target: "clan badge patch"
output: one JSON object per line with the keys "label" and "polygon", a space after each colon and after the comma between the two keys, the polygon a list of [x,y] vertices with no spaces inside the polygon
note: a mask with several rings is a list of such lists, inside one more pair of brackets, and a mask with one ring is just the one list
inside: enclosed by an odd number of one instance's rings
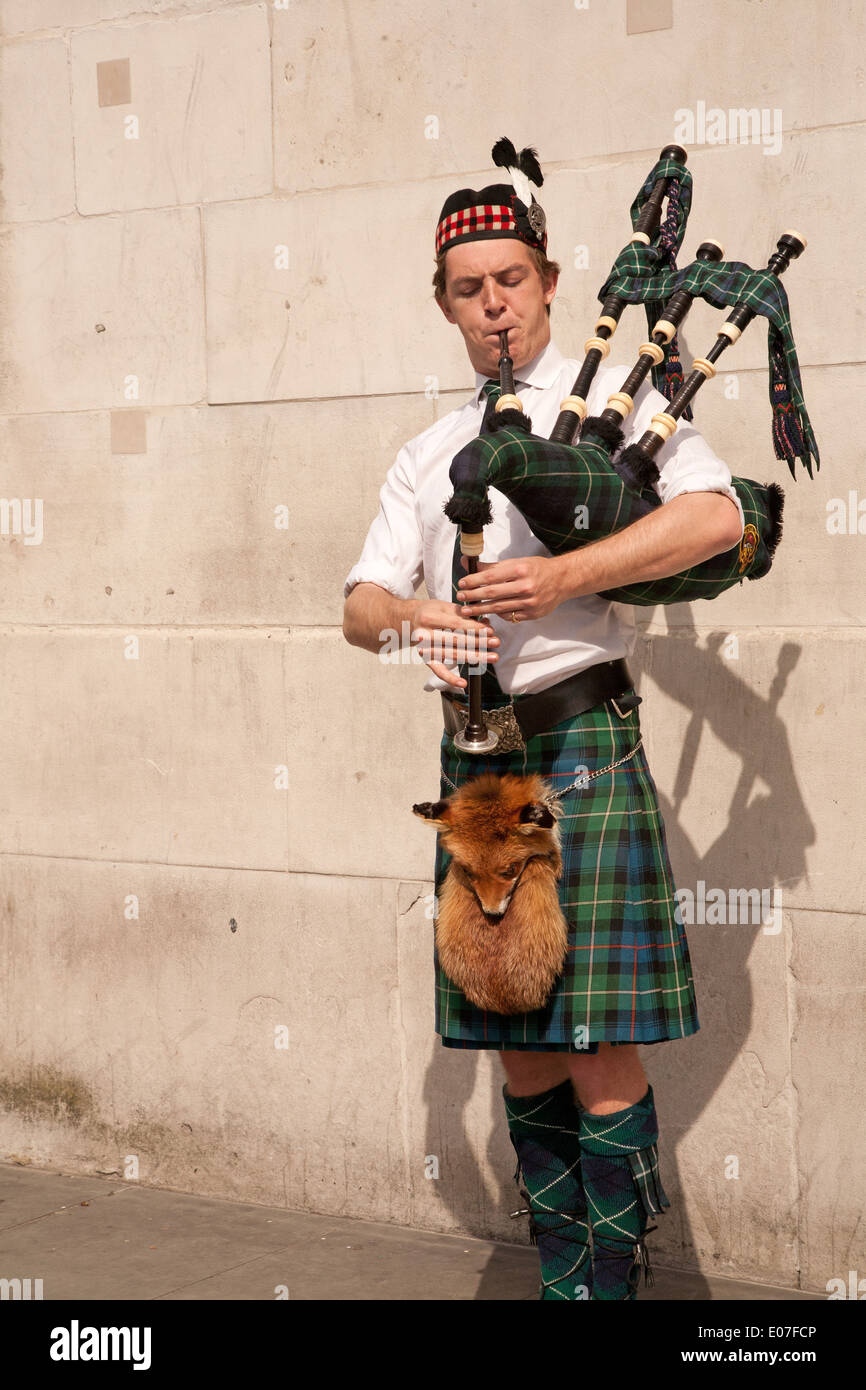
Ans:
{"label": "clan badge patch", "polygon": [[739,554],[739,573],[743,573],[749,565],[754,557],[757,549],[759,538],[757,529],[751,522],[745,525],[743,536],[741,540]]}

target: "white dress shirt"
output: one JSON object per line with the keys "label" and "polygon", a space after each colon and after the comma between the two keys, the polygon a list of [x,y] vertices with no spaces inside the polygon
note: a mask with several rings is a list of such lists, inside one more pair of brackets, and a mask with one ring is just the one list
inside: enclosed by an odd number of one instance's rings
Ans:
{"label": "white dress shirt", "polygon": [[[452,558],[457,527],[443,513],[443,506],[452,493],[448,470],[457,451],[480,433],[484,404],[480,391],[489,378],[477,373],[475,391],[469,401],[402,446],[381,487],[379,510],[369,529],[360,558],[344,580],[345,596],[360,582],[372,582],[399,598],[412,599],[423,578],[430,598],[452,602]],[[566,600],[544,618],[515,624],[494,613],[488,620],[500,639],[499,659],[491,666],[504,693],[519,694],[538,692],[593,664],[630,655],[637,639],[634,607],[590,595]],[[725,493],[736,503],[743,528],[743,509],[731,484],[731,472],[692,425],[682,421],[666,449],[655,488],[664,504],[682,493],[710,490]],[[552,341],[520,373],[515,385],[537,436],[550,437],[563,398],[570,393],[581,363],[564,357]],[[484,529],[483,562],[552,554],[533,534],[521,513],[503,494],[490,487],[491,521]],[[636,442],[648,427],[653,414],[665,409],[668,402],[646,381],[637,393],[634,410],[624,423],[625,444]],[[601,414],[611,393],[621,388],[629,367],[600,365],[588,396],[589,415]],[[448,688],[428,667],[425,691]]]}

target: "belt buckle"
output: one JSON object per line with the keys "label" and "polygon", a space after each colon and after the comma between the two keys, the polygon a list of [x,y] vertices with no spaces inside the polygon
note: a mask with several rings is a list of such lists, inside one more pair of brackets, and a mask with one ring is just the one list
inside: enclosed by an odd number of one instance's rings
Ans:
{"label": "belt buckle", "polygon": [[[623,693],[618,698],[610,697],[610,702],[613,706],[618,716],[622,719],[642,702],[642,698],[635,693],[631,695],[627,695]],[[623,704],[624,708],[620,709],[620,702]]]}
{"label": "belt buckle", "polygon": [[[525,750],[526,746],[514,712],[513,703],[502,707],[483,710],[483,720],[499,733],[499,740],[496,746],[488,756],[494,756],[499,754]],[[454,701],[454,707],[461,722],[461,731],[468,721],[469,709]]]}

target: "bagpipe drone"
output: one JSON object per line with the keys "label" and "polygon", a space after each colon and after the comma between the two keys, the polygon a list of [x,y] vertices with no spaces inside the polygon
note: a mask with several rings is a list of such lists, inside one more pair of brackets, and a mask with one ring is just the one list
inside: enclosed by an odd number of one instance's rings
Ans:
{"label": "bagpipe drone", "polygon": [[[460,528],[460,546],[473,574],[483,547],[483,528],[492,518],[488,491],[492,486],[514,504],[551,555],[558,555],[618,532],[663,504],[653,484],[659,479],[658,458],[682,418],[691,419],[691,403],[703,382],[715,375],[718,359],[758,314],[767,319],[774,454],[786,460],[793,476],[797,457],[812,477],[812,458],[819,467],[818,450],[806,411],[786,295],[779,278],[806,247],[805,239],[793,231],[782,234],[763,271],[722,259],[723,250],[715,241],[702,242],[691,265],[675,267],[691,203],[691,179],[684,150],[674,144],[664,148],[631,207],[633,234],[598,294],[602,306],[581,369],[549,440],[536,436],[515,392],[506,334],[501,334],[500,398],[484,432],[458,452],[449,470],[453,493],[443,510]],[[643,606],[714,598],[739,582],[761,578],[769,571],[780,538],[784,494],[778,485],[734,476],[731,483],[743,507],[745,530],[739,544],[675,575],[625,585],[602,592],[602,598]],[[601,416],[587,418],[587,394],[626,304],[644,303],[650,332],[620,390],[611,395]],[[706,357],[696,358],[684,380],[675,335],[696,296],[729,311]],[[670,404],[655,416],[639,441],[623,449],[623,422],[633,410],[636,392],[649,375]],[[491,751],[497,740],[481,712],[481,674],[469,671],[469,721],[454,743],[469,752]]]}

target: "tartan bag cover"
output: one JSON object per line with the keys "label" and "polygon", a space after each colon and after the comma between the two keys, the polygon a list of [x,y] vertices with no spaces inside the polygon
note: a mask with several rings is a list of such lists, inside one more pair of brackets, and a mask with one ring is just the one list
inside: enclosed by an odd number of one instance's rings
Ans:
{"label": "tartan bag cover", "polygon": [[[434,945],[435,989],[435,1027],[445,1046],[580,1052],[596,1052],[598,1042],[651,1043],[687,1036],[699,1028],[688,945],[681,921],[655,785],[642,748],[620,766],[565,794],[559,824],[562,842],[563,874],[559,884],[560,902],[569,927],[565,968],[547,1004],[538,1011],[509,1017],[476,1008],[442,971]],[[620,717],[609,701],[528,740],[524,751],[478,756],[458,752],[447,734],[443,735],[441,797],[449,796],[454,788],[483,772],[541,774],[558,790],[626,755],[639,742],[640,726],[637,707]],[[450,860],[437,837],[435,888],[438,897]]]}
{"label": "tartan bag cover", "polygon": [[[508,426],[470,440],[455,456],[449,472],[454,492],[446,507],[450,515],[465,512],[483,516],[488,505],[487,488],[492,486],[505,495],[520,511],[534,534],[555,556],[610,535],[663,504],[651,487],[639,492],[620,477],[606,447],[588,432],[575,447],[531,435],[519,427]],[[769,571],[781,528],[782,492],[776,483],[764,485],[742,478],[731,479],[744,510],[745,529],[740,544],[674,576],[644,581],[605,591],[601,597],[641,606],[714,598],[745,578],[758,579]]]}

